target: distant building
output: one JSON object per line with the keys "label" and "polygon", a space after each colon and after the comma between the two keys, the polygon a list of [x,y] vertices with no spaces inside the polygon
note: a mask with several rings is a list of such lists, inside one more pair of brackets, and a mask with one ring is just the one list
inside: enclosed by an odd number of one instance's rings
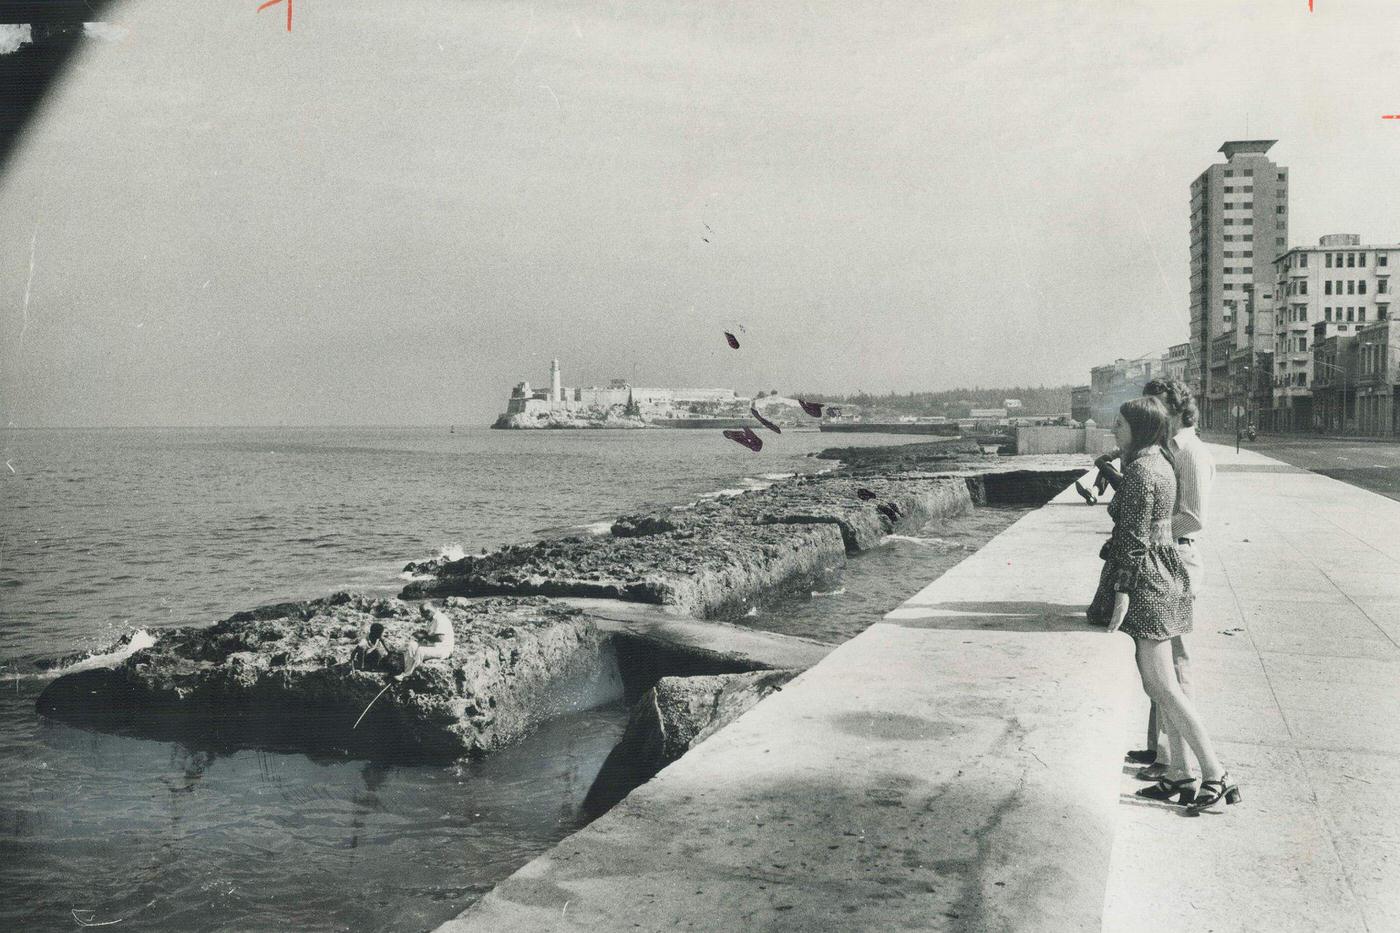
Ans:
{"label": "distant building", "polygon": [[665,388],[632,386],[624,380],[614,379],[606,386],[564,387],[558,360],[551,360],[549,391],[534,390],[527,381],[516,385],[507,403],[506,417],[519,415],[538,420],[563,417],[596,417],[632,415],[648,421],[714,417],[742,417],[747,414],[751,400],[730,389],[708,388]]}
{"label": "distant building", "polygon": [[1171,346],[1163,355],[1161,359],[1162,374],[1167,380],[1185,381],[1187,364],[1190,346],[1189,342]]}
{"label": "distant building", "polygon": [[999,420],[1007,417],[1007,408],[988,408],[982,409],[974,408],[969,410],[969,418],[973,420]]}
{"label": "distant building", "polygon": [[[1275,259],[1277,307],[1274,342],[1272,429],[1281,431],[1314,429],[1315,356],[1309,344],[1333,335],[1353,336],[1368,324],[1388,320],[1392,296],[1390,273],[1400,262],[1400,244],[1364,245],[1356,234],[1336,234],[1322,237],[1316,247],[1294,247]],[[1318,423],[1336,422],[1336,417],[1316,419]]]}
{"label": "distant building", "polygon": [[1002,406],[1009,411],[1022,408],[1022,401],[1019,399],[1005,399]]}
{"label": "distant building", "polygon": [[1087,385],[1071,387],[1071,420],[1082,423],[1090,418],[1090,397],[1091,387]]}
{"label": "distant building", "polygon": [[[1288,194],[1287,169],[1270,161],[1265,154],[1276,140],[1227,141],[1219,148],[1228,161],[1210,166],[1190,185],[1190,336],[1185,379],[1197,389],[1204,426],[1227,426],[1229,409],[1253,396],[1251,381],[1260,379],[1257,353],[1273,351],[1274,258],[1286,250]],[[1228,346],[1220,346],[1220,338],[1228,336]]]}
{"label": "distant building", "polygon": [[1354,340],[1357,371],[1355,409],[1356,431],[1361,435],[1390,437],[1400,433],[1400,407],[1396,395],[1400,363],[1400,330],[1388,319],[1361,327]]}
{"label": "distant building", "polygon": [[1111,364],[1095,367],[1091,371],[1091,379],[1088,404],[1090,417],[1102,426],[1110,426],[1117,417],[1118,408],[1127,400],[1141,395],[1143,387],[1152,379],[1164,374],[1161,357],[1153,357],[1130,360],[1120,359]]}

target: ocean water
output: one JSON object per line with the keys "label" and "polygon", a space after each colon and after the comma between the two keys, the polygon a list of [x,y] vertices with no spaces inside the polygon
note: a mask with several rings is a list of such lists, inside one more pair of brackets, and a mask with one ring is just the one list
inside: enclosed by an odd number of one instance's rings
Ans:
{"label": "ocean water", "polygon": [[[73,929],[92,922],[145,930],[423,930],[454,916],[511,871],[582,824],[581,799],[625,724],[626,711],[614,695],[599,692],[515,747],[480,761],[445,766],[324,758],[257,750],[234,752],[86,732],[38,718],[33,703],[50,674],[35,670],[38,661],[103,649],[124,632],[208,623],[261,603],[321,596],[342,589],[393,594],[405,561],[592,529],[627,510],[761,487],[785,475],[831,468],[807,455],[829,445],[915,443],[919,438],[784,431],[756,454],[710,431],[498,432],[480,429],[301,429],[10,430],[0,433],[0,884],[0,929]],[[763,609],[751,624],[838,641],[859,631],[986,540],[1020,512],[987,510],[892,540],[859,560],[833,585]]]}

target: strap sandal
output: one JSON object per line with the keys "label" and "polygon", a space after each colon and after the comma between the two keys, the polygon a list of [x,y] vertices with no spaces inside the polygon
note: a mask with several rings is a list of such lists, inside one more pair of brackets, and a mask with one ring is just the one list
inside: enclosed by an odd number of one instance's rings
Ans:
{"label": "strap sandal", "polygon": [[1200,790],[1193,803],[1187,807],[1188,815],[1197,816],[1203,813],[1219,814],[1222,810],[1216,809],[1223,798],[1225,805],[1231,805],[1241,802],[1242,796],[1238,786],[1229,782],[1227,774],[1223,774],[1220,779],[1216,779],[1203,781]]}
{"label": "strap sandal", "polygon": [[1142,781],[1150,781],[1154,782],[1165,778],[1167,771],[1167,766],[1162,763],[1155,763],[1141,769],[1134,774],[1134,779]]}
{"label": "strap sandal", "polygon": [[1178,780],[1172,780],[1164,777],[1151,787],[1143,788],[1135,792],[1135,796],[1156,801],[1175,802],[1184,806],[1192,804],[1196,798],[1195,778],[1191,777]]}

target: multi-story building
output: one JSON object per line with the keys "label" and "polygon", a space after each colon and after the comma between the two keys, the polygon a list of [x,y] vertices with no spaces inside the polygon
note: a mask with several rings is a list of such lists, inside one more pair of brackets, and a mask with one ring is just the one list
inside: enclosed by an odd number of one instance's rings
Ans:
{"label": "multi-story building", "polygon": [[1342,433],[1354,430],[1356,381],[1358,374],[1355,333],[1339,333],[1326,320],[1313,324],[1313,362],[1311,390],[1312,394],[1311,412],[1315,430]]}
{"label": "multi-story building", "polygon": [[1379,436],[1393,436],[1400,432],[1400,407],[1396,398],[1397,382],[1400,375],[1400,332],[1389,319],[1361,327],[1355,338],[1357,363],[1356,414],[1356,431],[1362,435]]}
{"label": "multi-story building", "polygon": [[1337,422],[1335,410],[1329,418],[1313,418],[1314,356],[1308,344],[1335,335],[1352,336],[1369,324],[1388,319],[1393,292],[1389,274],[1400,262],[1400,244],[1364,245],[1356,234],[1336,234],[1322,237],[1316,247],[1294,247],[1276,258],[1276,309],[1274,371],[1274,429],[1279,430],[1305,430]]}
{"label": "multi-story building", "polygon": [[[1191,226],[1190,259],[1191,286],[1190,337],[1185,376],[1198,392],[1204,425],[1224,426],[1240,385],[1247,381],[1244,371],[1236,371],[1235,359],[1244,359],[1251,378],[1260,368],[1256,353],[1273,351],[1274,257],[1285,250],[1287,239],[1288,171],[1265,156],[1276,140],[1227,141],[1219,148],[1228,161],[1210,166],[1192,183],[1190,195]],[[1213,356],[1219,359],[1221,366],[1212,368]],[[1217,348],[1217,342],[1229,344],[1228,348]]]}
{"label": "multi-story building", "polygon": [[1091,385],[1073,386],[1071,392],[1071,420],[1082,423],[1091,417]]}
{"label": "multi-story building", "polygon": [[1184,381],[1187,367],[1190,345],[1189,343],[1181,343],[1170,347],[1162,356],[1162,368],[1166,379]]}
{"label": "multi-story building", "polygon": [[1164,376],[1163,365],[1160,357],[1146,357],[1132,360],[1117,359],[1114,363],[1092,368],[1088,405],[1090,417],[1100,426],[1110,426],[1116,418],[1118,409],[1124,401],[1141,395],[1143,387],[1152,379]]}

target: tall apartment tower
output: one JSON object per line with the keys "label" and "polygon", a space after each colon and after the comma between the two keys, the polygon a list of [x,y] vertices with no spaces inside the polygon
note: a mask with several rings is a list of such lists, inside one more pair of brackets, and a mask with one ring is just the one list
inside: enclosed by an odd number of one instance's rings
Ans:
{"label": "tall apartment tower", "polygon": [[562,396],[561,373],[558,359],[551,360],[550,377],[550,382],[549,401],[556,403],[563,401]]}
{"label": "tall apartment tower", "polygon": [[1227,162],[1210,165],[1191,185],[1190,194],[1190,336],[1186,380],[1195,387],[1206,426],[1226,426],[1231,408],[1261,393],[1266,395],[1272,383],[1272,364],[1257,360],[1258,353],[1272,354],[1274,337],[1275,258],[1287,251],[1288,170],[1270,161],[1265,154],[1277,140],[1227,140],[1220,148]]}

